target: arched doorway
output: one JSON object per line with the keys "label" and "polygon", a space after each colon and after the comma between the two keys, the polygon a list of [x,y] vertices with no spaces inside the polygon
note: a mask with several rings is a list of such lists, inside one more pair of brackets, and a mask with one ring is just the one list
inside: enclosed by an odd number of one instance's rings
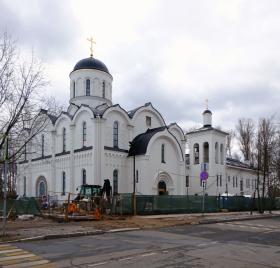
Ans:
{"label": "arched doorway", "polygon": [[160,182],[159,180],[158,187],[158,195],[166,195],[167,193],[166,184],[162,179]]}
{"label": "arched doorway", "polygon": [[36,185],[36,196],[39,197],[46,196],[48,191],[47,190],[47,182],[45,178],[45,177],[42,176],[38,178]]}

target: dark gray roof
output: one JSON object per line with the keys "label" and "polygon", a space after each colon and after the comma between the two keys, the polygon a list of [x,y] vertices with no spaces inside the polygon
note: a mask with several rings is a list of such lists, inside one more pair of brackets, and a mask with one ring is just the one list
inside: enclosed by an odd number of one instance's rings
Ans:
{"label": "dark gray roof", "polygon": [[133,117],[137,110],[138,110],[143,107],[147,107],[147,106],[151,105],[151,102],[147,102],[149,103],[145,103],[145,105],[140,106],[134,109],[127,112],[127,113],[130,118],[134,118]]}
{"label": "dark gray roof", "polygon": [[50,114],[47,114],[50,119],[53,125],[55,123],[58,117],[54,115]]}
{"label": "dark gray roof", "polygon": [[255,169],[252,165],[244,163],[245,162],[241,162],[241,161],[236,159],[230,158],[227,157],[226,159],[226,163],[227,165],[241,168],[250,169],[255,170]]}
{"label": "dark gray roof", "polygon": [[198,129],[188,132],[187,134],[191,134],[199,132],[207,131],[212,130],[219,132],[225,135],[228,135],[228,133],[221,130],[208,125],[206,126],[204,126]]}
{"label": "dark gray roof", "polygon": [[134,138],[131,144],[129,151],[128,156],[144,155],[146,153],[149,142],[151,139],[155,134],[164,130],[168,128],[165,126],[162,127],[155,128],[153,129],[149,129],[144,133],[140,134]]}
{"label": "dark gray roof", "polygon": [[110,74],[108,69],[104,63],[99,60],[92,57],[91,57],[80,60],[77,64],[76,64],[73,70],[74,71],[82,69],[93,69],[102,71],[107,73]]}
{"label": "dark gray roof", "polygon": [[212,113],[209,109],[205,109],[207,110],[204,110],[203,114],[210,113],[208,114],[212,114]]}

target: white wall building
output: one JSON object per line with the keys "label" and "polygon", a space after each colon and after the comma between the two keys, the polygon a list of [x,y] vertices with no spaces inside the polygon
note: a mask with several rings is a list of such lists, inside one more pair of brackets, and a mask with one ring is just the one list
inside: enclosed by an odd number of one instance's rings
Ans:
{"label": "white wall building", "polygon": [[[159,112],[149,102],[131,111],[126,111],[118,104],[112,104],[112,86],[113,78],[104,63],[92,57],[78,61],[70,75],[70,98],[68,110],[56,118],[43,109],[40,115],[48,121],[47,127],[27,146],[27,152],[18,163],[18,194],[29,196],[56,195],[63,200],[68,192],[75,193],[75,188],[83,184],[92,184],[103,185],[104,179],[110,179],[114,193],[129,193],[133,192],[134,170],[136,182],[136,192],[140,194],[155,195],[164,192],[172,195],[201,194],[201,189],[199,175],[203,166],[209,174],[206,191],[210,195],[223,194],[227,189],[230,194],[252,194],[257,173],[244,164],[231,160],[226,161],[225,153],[226,133],[212,127],[212,113],[208,110],[203,112],[204,127],[185,135],[180,127],[175,123],[167,125]],[[190,155],[185,156],[186,140],[190,149]]]}
{"label": "white wall building", "polygon": [[206,188],[205,192],[209,195],[247,195],[252,195],[256,188],[257,178],[257,171],[248,165],[237,160],[226,157],[226,141],[227,133],[216,128],[212,127],[212,112],[208,109],[203,112],[203,127],[200,128],[186,134],[186,138],[189,146],[189,153],[187,156],[187,183],[189,186],[188,193],[195,195],[201,195],[203,191],[203,185],[200,176],[201,171],[205,170],[209,176],[205,183],[206,183]]}

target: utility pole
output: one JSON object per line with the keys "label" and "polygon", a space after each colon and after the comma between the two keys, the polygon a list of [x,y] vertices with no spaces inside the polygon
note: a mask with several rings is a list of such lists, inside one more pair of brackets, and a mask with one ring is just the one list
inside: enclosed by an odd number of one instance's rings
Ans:
{"label": "utility pole", "polygon": [[5,140],[5,144],[4,161],[4,185],[3,208],[3,228],[2,226],[3,236],[7,235],[6,234],[6,217],[7,211],[6,213],[7,207],[7,185],[8,167],[8,138],[6,135]]}
{"label": "utility pole", "polygon": [[135,169],[135,154],[133,157],[133,207],[134,217],[136,214],[136,184]]}
{"label": "utility pole", "polygon": [[203,179],[202,183],[203,187],[203,193],[202,208],[202,216],[204,216],[205,204],[205,185],[206,183]]}

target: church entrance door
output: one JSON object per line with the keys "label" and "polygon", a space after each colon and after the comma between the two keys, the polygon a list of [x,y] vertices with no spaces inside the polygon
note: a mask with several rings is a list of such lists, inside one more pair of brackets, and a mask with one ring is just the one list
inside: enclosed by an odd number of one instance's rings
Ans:
{"label": "church entrance door", "polygon": [[167,190],[166,189],[166,184],[162,179],[160,182],[159,180],[158,187],[158,194],[160,195],[164,195],[168,194]]}

